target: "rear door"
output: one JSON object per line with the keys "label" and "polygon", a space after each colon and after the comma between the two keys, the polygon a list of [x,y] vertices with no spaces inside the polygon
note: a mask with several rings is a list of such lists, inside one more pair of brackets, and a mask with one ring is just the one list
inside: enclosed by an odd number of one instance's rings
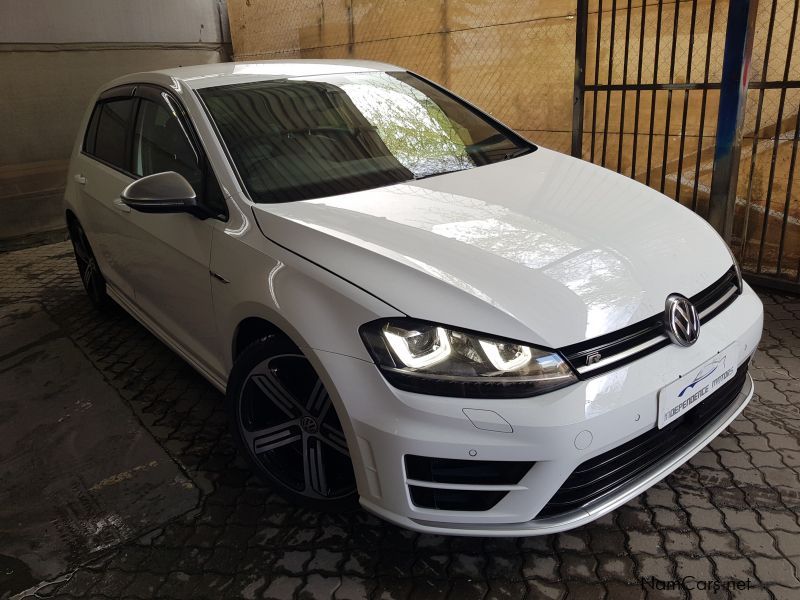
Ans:
{"label": "rear door", "polygon": [[84,140],[82,151],[77,158],[77,166],[73,174],[78,192],[86,209],[85,214],[81,215],[82,223],[106,281],[122,295],[132,300],[134,293],[127,266],[132,248],[132,240],[130,234],[130,209],[121,202],[120,193],[134,179],[128,168],[131,128],[138,99],[132,96],[133,87],[127,86],[122,88],[116,88],[103,94],[94,108]]}

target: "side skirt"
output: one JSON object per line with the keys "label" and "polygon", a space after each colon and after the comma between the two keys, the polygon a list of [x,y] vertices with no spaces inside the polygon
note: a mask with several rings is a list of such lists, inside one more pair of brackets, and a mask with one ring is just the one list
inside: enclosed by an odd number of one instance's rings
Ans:
{"label": "side skirt", "polygon": [[190,365],[211,384],[224,394],[226,390],[226,380],[212,372],[199,361],[163,329],[150,319],[125,297],[111,284],[107,284],[108,295],[137,321]]}

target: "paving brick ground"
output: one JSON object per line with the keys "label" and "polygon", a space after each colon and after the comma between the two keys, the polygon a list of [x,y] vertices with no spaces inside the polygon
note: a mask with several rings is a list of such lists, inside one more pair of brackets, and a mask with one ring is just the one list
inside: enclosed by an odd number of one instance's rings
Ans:
{"label": "paving brick ground", "polygon": [[[519,539],[450,538],[410,533],[360,511],[349,515],[319,515],[290,506],[254,479],[235,453],[226,426],[220,394],[160,342],[120,310],[101,315],[91,309],[81,290],[68,242],[0,254],[0,302],[38,301],[126,401],[143,425],[204,492],[198,508],[137,539],[90,558],[57,582],[41,586],[38,597],[224,598],[457,598],[643,598],[800,598],[800,330],[800,298],[764,293],[767,326],[751,372],[757,381],[756,396],[740,418],[695,459],[653,489],[595,523],[565,534]],[[685,577],[688,585],[674,590],[653,590],[641,579],[671,581]],[[702,590],[702,581],[749,582],[749,589]]]}

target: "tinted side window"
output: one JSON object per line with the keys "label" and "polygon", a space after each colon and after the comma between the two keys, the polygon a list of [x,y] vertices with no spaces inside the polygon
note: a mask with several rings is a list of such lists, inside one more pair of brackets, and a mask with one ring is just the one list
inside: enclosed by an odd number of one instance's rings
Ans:
{"label": "tinted side window", "polygon": [[133,155],[133,171],[136,175],[143,176],[169,171],[174,171],[184,176],[192,185],[198,194],[202,191],[203,175],[195,152],[180,121],[170,109],[162,105],[143,98],[139,110],[134,134]]}
{"label": "tinted side window", "polygon": [[102,103],[92,155],[114,166],[127,171],[128,167],[126,158],[127,154],[126,137],[136,98],[113,100]]}
{"label": "tinted side window", "polygon": [[94,154],[94,150],[99,118],[102,111],[102,104],[97,103],[94,108],[85,134],[83,146],[84,151],[90,154]]}

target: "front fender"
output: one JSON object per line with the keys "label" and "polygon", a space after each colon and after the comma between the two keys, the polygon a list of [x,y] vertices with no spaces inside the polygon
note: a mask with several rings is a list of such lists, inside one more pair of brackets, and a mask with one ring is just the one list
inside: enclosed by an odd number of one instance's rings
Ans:
{"label": "front fender", "polygon": [[358,333],[360,324],[379,318],[405,315],[376,297],[300,256],[273,243],[256,232],[245,240],[233,235],[227,228],[214,231],[211,271],[219,277],[212,277],[212,296],[225,356],[223,361],[229,373],[233,360],[232,345],[239,324],[246,318],[256,317],[264,319],[278,327],[300,348],[337,353],[372,362]]}

